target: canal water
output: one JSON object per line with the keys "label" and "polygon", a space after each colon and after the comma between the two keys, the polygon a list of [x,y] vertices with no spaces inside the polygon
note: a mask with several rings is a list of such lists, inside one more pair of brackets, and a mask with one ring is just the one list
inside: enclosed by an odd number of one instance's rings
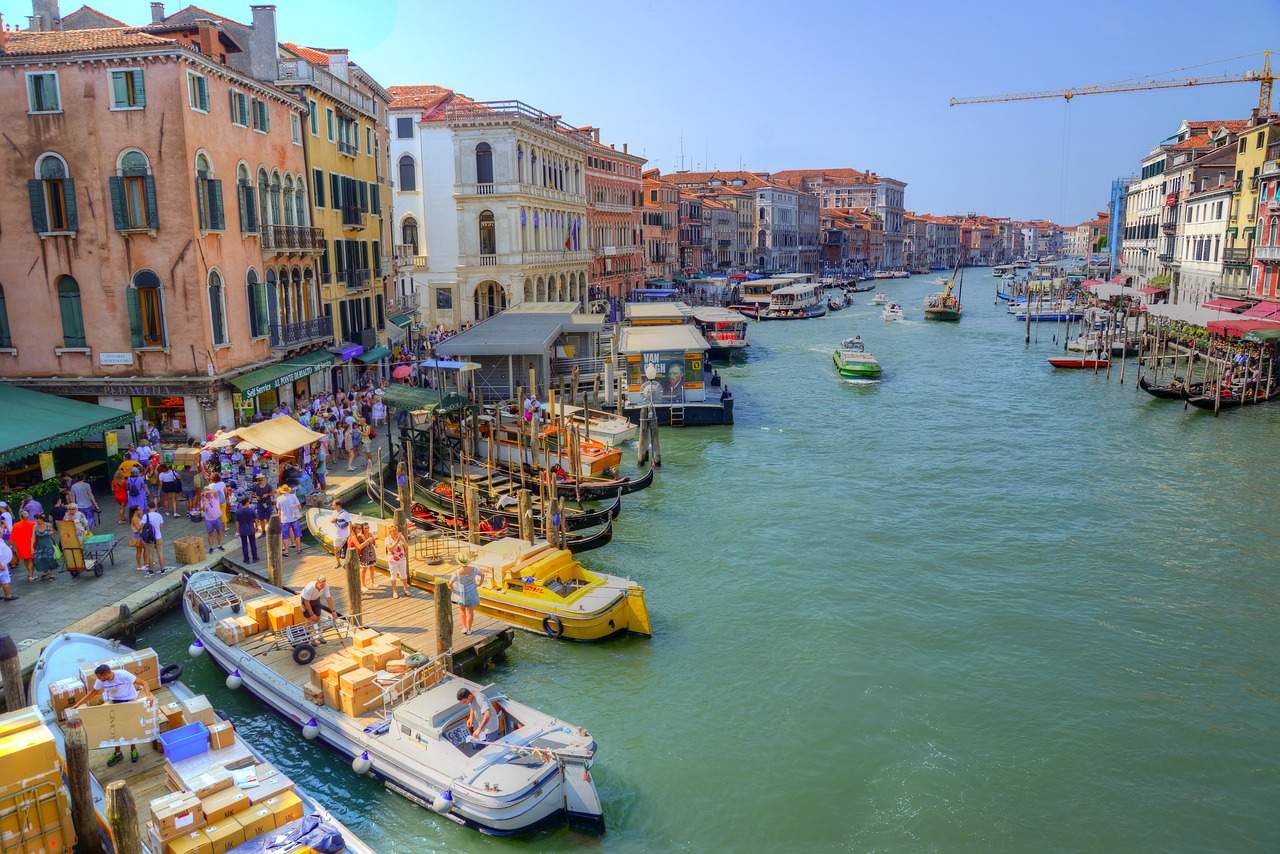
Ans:
{"label": "canal water", "polygon": [[[1044,360],[1061,349],[1047,323],[1032,346],[993,297],[994,281],[979,270],[965,284],[966,315],[958,325],[923,323],[921,304],[935,274],[880,285],[907,308],[908,323],[885,324],[865,293],[853,307],[814,321],[752,324],[750,358],[720,372],[737,397],[735,427],[663,431],[663,465],[653,488],[628,498],[612,545],[583,557],[591,567],[640,579],[645,586],[655,637],[576,646],[520,633],[507,663],[489,675],[511,696],[591,729],[601,744],[594,775],[605,804],[608,833],[601,839],[565,829],[517,841],[485,839],[385,791],[242,695],[230,695],[210,661],[188,662],[183,619],[174,615],[145,633],[166,660],[187,661],[187,683],[210,693],[252,739],[384,852],[515,850],[950,850],[1275,851],[1280,844],[1280,734],[1276,554],[1280,538],[1275,452],[1280,405],[1214,415],[1149,398],[1118,377],[1051,369]],[[830,355],[841,339],[857,333],[885,366],[883,382],[864,386],[838,379]]]}

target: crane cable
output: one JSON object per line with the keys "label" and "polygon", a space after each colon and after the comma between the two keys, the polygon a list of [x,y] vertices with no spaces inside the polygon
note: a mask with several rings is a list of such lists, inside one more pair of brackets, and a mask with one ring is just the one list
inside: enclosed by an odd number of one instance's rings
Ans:
{"label": "crane cable", "polygon": [[1125,78],[1096,86],[1106,86],[1117,85],[1130,82],[1145,82],[1162,75],[1178,73],[1242,59],[1265,55],[1265,51],[1258,52],[1192,65],[1185,66],[1160,72],[1152,72],[1135,77]]}

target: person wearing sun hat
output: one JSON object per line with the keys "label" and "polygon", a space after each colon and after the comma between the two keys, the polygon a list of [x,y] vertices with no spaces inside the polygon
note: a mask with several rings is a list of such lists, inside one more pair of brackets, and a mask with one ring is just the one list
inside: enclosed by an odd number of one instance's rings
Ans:
{"label": "person wearing sun hat", "polygon": [[290,486],[283,484],[277,489],[278,497],[276,503],[280,516],[282,527],[282,537],[284,544],[284,555],[290,555],[289,542],[293,542],[296,548],[297,554],[301,555],[302,550],[301,535],[301,528],[302,510],[300,502]]}

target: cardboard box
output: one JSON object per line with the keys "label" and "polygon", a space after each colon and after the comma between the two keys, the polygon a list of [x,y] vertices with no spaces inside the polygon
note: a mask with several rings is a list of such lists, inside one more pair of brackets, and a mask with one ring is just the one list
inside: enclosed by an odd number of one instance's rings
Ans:
{"label": "cardboard box", "polygon": [[210,750],[222,750],[234,746],[236,740],[234,727],[231,722],[222,721],[210,727],[209,726],[210,740]]}
{"label": "cardboard box", "polygon": [[234,785],[208,796],[200,801],[207,822],[215,823],[250,808],[251,802],[249,793]]}
{"label": "cardboard box", "polygon": [[261,626],[265,627],[268,623],[268,611],[284,603],[284,599],[276,594],[249,601],[245,606],[245,613],[252,618]]}
{"label": "cardboard box", "polygon": [[170,452],[166,452],[172,454],[172,465],[177,466],[190,466],[194,468],[199,466],[200,462],[200,448],[177,448]]}
{"label": "cardboard box", "polygon": [[317,687],[311,684],[303,686],[304,699],[308,702],[316,704],[323,704],[324,700],[324,691],[322,687]]}
{"label": "cardboard box", "polygon": [[400,655],[398,647],[378,643],[368,648],[375,654],[376,667],[371,669],[379,670],[384,669],[386,664]]}
{"label": "cardboard box", "polygon": [[295,792],[292,791],[273,797],[263,802],[262,806],[272,811],[277,828],[303,817],[304,813],[303,804]]}
{"label": "cardboard box", "polygon": [[263,625],[252,617],[245,615],[232,618],[237,621],[242,628],[246,638],[251,637],[263,630]]}
{"label": "cardboard box", "polygon": [[244,640],[246,636],[244,628],[237,617],[220,619],[215,629],[215,634],[218,639],[229,645],[234,646]]}
{"label": "cardboard box", "polygon": [[278,605],[267,612],[269,628],[273,631],[279,631],[295,624],[294,611],[286,605]]}
{"label": "cardboard box", "polygon": [[83,706],[78,709],[67,709],[67,719],[79,719],[86,730],[90,748],[104,748],[149,743],[159,736],[158,710],[144,699],[124,703],[107,704],[100,706]]}
{"label": "cardboard box", "polygon": [[168,725],[168,729],[176,729],[186,724],[185,709],[181,702],[176,701],[172,701],[160,707],[160,713],[166,720]]}
{"label": "cardboard box", "polygon": [[152,691],[158,690],[160,686],[159,672],[160,668],[158,656],[153,649],[147,648],[132,653],[85,664],[80,667],[81,677],[87,689],[92,689],[97,679],[94,672],[99,665],[106,664],[114,670],[122,670],[143,680]]}
{"label": "cardboard box", "polygon": [[187,724],[199,721],[207,727],[211,727],[219,722],[210,703],[205,695],[199,695],[183,702],[185,719]]}
{"label": "cardboard box", "polygon": [[59,776],[40,785],[37,791],[4,797],[4,807],[0,812],[0,851],[28,852],[55,851],[65,848],[68,843],[74,844],[75,836],[71,819],[69,801]]}
{"label": "cardboard box", "polygon": [[54,823],[42,828],[27,826],[12,832],[6,828],[0,838],[0,849],[8,854],[69,854],[74,843],[74,832],[69,824]]}
{"label": "cardboard box", "polygon": [[393,647],[398,651],[399,651],[402,645],[402,639],[394,634],[382,633],[377,640],[377,643]]}
{"label": "cardboard box", "polygon": [[363,667],[358,667],[343,674],[339,678],[340,690],[344,693],[353,693],[358,689],[372,683],[376,675],[373,671]]}
{"label": "cardboard box", "polygon": [[195,536],[187,536],[174,540],[175,557],[179,564],[195,564],[203,562],[206,558],[206,544],[203,538]]}
{"label": "cardboard box", "polygon": [[351,692],[341,692],[341,710],[350,717],[357,717],[364,714],[373,709],[381,706],[383,701],[382,689],[374,684],[370,684]]}
{"label": "cardboard box", "polygon": [[72,677],[52,683],[49,687],[50,695],[50,707],[59,720],[63,720],[65,709],[86,696],[87,690],[81,678]]}
{"label": "cardboard box", "polygon": [[200,799],[190,792],[177,792],[153,800],[150,805],[151,819],[155,826],[160,840],[164,842],[177,836],[191,833],[204,827],[206,820]]}
{"label": "cardboard box", "polygon": [[408,669],[405,659],[392,659],[386,663],[385,668],[388,673],[395,675],[401,675],[407,673]]}
{"label": "cardboard box", "polygon": [[341,693],[338,677],[331,676],[326,678],[323,688],[324,698],[324,704],[330,708],[341,711]]}
{"label": "cardboard box", "polygon": [[239,823],[233,819],[215,824],[206,825],[203,831],[211,846],[211,854],[222,854],[246,842],[244,830]]}
{"label": "cardboard box", "polygon": [[212,846],[203,830],[196,830],[171,839],[166,842],[166,854],[211,854]]}
{"label": "cardboard box", "polygon": [[295,600],[291,600],[287,604],[293,615],[295,625],[299,625],[305,622],[305,614],[299,601]]}
{"label": "cardboard box", "polygon": [[353,633],[352,638],[353,647],[358,649],[367,647],[375,643],[380,634],[377,630],[369,629],[360,629]]}
{"label": "cardboard box", "polygon": [[[224,768],[218,768],[193,777],[185,781],[185,787],[202,800],[227,789],[232,786],[231,772]],[[170,762],[167,769],[167,777],[172,781],[177,775]]]}
{"label": "cardboard box", "polygon": [[259,766],[257,774],[259,785],[255,787],[245,790],[253,807],[260,807],[263,802],[294,790],[294,782],[284,773],[274,769],[264,770],[264,766]]}
{"label": "cardboard box", "polygon": [[264,807],[257,807],[239,814],[234,819],[243,829],[246,843],[275,829],[274,813]]}
{"label": "cardboard box", "polygon": [[32,706],[18,711],[0,715],[0,740],[8,735],[38,726],[44,726],[42,715],[36,707]]}

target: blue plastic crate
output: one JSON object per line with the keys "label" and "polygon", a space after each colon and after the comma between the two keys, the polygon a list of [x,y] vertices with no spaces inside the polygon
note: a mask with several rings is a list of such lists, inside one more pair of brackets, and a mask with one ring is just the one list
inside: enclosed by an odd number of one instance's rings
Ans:
{"label": "blue plastic crate", "polygon": [[167,759],[171,762],[176,762],[208,751],[210,737],[208,728],[201,722],[197,722],[160,734],[159,738]]}

